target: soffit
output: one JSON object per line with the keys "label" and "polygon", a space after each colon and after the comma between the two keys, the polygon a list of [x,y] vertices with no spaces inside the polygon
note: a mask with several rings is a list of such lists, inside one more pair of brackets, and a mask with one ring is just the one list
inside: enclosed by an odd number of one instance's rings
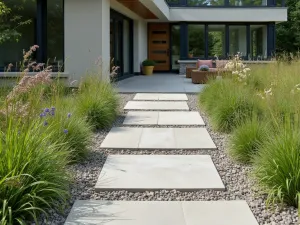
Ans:
{"label": "soffit", "polygon": [[116,0],[126,7],[141,17],[145,19],[158,19],[153,13],[138,0]]}

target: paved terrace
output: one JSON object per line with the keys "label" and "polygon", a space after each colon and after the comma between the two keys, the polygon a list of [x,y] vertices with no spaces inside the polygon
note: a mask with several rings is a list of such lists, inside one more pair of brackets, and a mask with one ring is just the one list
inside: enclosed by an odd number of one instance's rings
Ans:
{"label": "paved terrace", "polygon": [[151,76],[143,76],[143,75],[131,77],[127,79],[121,81],[117,83],[117,90],[121,93],[135,93],[139,92],[146,93],[197,93],[205,86],[200,84],[193,84],[191,79],[185,78],[185,75],[171,74],[155,74]]}

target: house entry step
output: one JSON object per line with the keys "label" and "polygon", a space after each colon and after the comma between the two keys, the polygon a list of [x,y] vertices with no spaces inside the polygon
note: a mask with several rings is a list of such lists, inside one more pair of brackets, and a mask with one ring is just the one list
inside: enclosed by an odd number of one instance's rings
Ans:
{"label": "house entry step", "polygon": [[209,149],[213,150],[217,148],[213,141],[208,132],[205,128],[153,128],[119,127],[113,127],[110,131],[104,140],[101,144],[100,148],[119,149],[131,149],[135,150],[142,149]]}
{"label": "house entry step", "polygon": [[185,94],[168,94],[150,93],[137,93],[134,98],[134,100],[142,100],[159,101],[187,101],[188,99],[187,95]]}
{"label": "house entry step", "polygon": [[96,191],[114,191],[118,190],[137,191],[171,190],[175,189],[181,191],[194,191],[207,189],[224,191],[225,187],[211,158],[209,155],[110,155],[107,159],[97,181],[95,188]]}
{"label": "house entry step", "polygon": [[174,111],[176,112],[157,111],[159,112],[153,111],[129,111],[127,114],[125,119],[123,123],[125,125],[187,125],[204,126],[205,124],[202,118],[198,112],[189,111],[187,112]]}
{"label": "house entry step", "polygon": [[64,225],[100,225],[104,224],[113,225],[259,225],[249,207],[245,201],[189,201],[191,202],[183,201],[182,202],[176,201],[111,201],[91,200],[77,200],[74,204],[70,213]]}
{"label": "house entry step", "polygon": [[164,110],[189,111],[189,108],[186,102],[184,101],[129,101],[124,108],[124,110]]}

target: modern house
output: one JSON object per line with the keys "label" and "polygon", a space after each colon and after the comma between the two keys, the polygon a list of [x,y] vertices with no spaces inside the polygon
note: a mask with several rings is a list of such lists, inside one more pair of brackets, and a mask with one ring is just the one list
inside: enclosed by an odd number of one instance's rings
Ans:
{"label": "modern house", "polygon": [[115,65],[120,66],[118,77],[121,79],[141,72],[141,62],[147,58],[157,61],[155,71],[160,72],[178,71],[183,74],[187,64],[194,63],[196,59],[227,58],[239,52],[244,60],[257,61],[269,60],[275,50],[275,24],[287,20],[287,9],[285,5],[285,0],[26,0],[21,2],[17,0],[4,0],[4,2],[14,10],[17,4],[17,14],[32,21],[29,25],[21,27],[22,36],[18,42],[11,41],[0,44],[0,69],[4,69],[10,62],[14,63],[22,60],[22,50],[34,44],[40,45],[39,49],[35,56],[37,61],[46,62],[63,69],[65,73],[78,79],[85,74],[87,70],[96,65],[95,61],[100,55],[103,65],[102,70],[108,71],[112,57]]}

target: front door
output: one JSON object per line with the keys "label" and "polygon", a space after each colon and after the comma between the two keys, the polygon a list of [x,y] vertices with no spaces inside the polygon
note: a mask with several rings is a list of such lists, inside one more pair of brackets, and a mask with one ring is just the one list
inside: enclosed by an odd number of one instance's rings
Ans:
{"label": "front door", "polygon": [[170,32],[168,23],[152,23],[154,24],[149,24],[148,29],[148,57],[150,60],[154,60],[156,63],[154,70],[157,71],[169,71],[170,69],[170,39],[169,34]]}

